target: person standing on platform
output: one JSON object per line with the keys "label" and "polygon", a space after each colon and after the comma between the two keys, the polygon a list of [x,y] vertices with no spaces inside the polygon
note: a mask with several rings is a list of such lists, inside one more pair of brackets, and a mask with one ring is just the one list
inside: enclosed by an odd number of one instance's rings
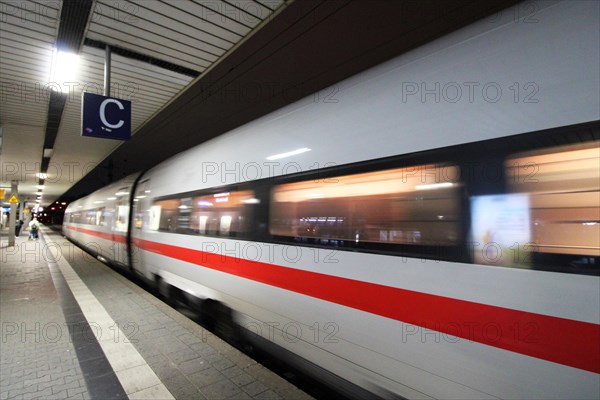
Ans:
{"label": "person standing on platform", "polygon": [[40,225],[36,217],[34,217],[29,224],[29,231],[30,229],[29,239],[38,239],[38,233]]}

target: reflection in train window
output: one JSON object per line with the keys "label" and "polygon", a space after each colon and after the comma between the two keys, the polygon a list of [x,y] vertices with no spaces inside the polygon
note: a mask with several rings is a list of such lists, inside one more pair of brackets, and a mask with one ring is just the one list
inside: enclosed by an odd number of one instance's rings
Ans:
{"label": "reflection in train window", "polygon": [[[150,226],[156,227],[158,225],[158,229],[162,231],[175,232],[177,227],[176,225],[177,221],[178,210],[180,203],[180,199],[171,199],[165,200],[157,201],[152,208],[153,213],[151,217],[155,218],[150,221]],[[158,219],[158,224],[156,222]]]}
{"label": "reflection in train window", "polygon": [[102,226],[106,226],[106,215],[105,208],[101,208],[97,210],[96,209],[95,222],[94,220],[95,225]]}
{"label": "reflection in train window", "polygon": [[478,196],[471,199],[472,240],[475,244],[474,262],[483,264],[524,267],[540,266],[546,269],[562,265],[571,268],[599,269],[598,259],[600,253],[600,149],[597,142],[584,144],[570,145],[517,154],[507,159],[505,163],[508,193],[494,196]]}
{"label": "reflection in train window", "polygon": [[161,206],[159,205],[152,205],[149,210],[148,221],[148,229],[154,231],[159,230],[160,226],[161,216]]}
{"label": "reflection in train window", "polygon": [[423,165],[412,167],[341,176],[320,181],[313,180],[279,185],[274,188],[271,195],[270,234],[281,236],[362,242],[449,246],[457,244],[460,239],[460,191],[458,167],[449,165]]}
{"label": "reflection in train window", "polygon": [[248,232],[252,214],[252,206],[258,202],[252,190],[245,191],[235,191],[173,199],[161,200],[154,203],[150,211],[149,227],[163,231],[190,234],[195,234],[221,236],[235,236]]}
{"label": "reflection in train window", "polygon": [[127,205],[117,205],[117,218],[115,222],[115,230],[121,232],[126,232],[128,228],[127,224],[129,216],[129,206]]}
{"label": "reflection in train window", "polygon": [[73,212],[69,214],[68,222],[73,223],[81,223],[81,213],[79,212]]}
{"label": "reflection in train window", "polygon": [[233,191],[194,197],[190,205],[190,229],[200,234],[227,236],[233,236],[249,231],[249,224],[251,219],[252,205],[258,201],[255,197],[254,191],[249,190],[244,191]]}
{"label": "reflection in train window", "polygon": [[561,255],[564,260],[569,260],[571,266],[587,266],[599,268],[598,259],[600,255],[600,143],[596,141],[591,143],[564,146],[516,155],[506,161],[509,191],[519,193],[527,193],[529,197],[531,220],[531,236],[533,256],[543,262],[545,255]]}
{"label": "reflection in train window", "polygon": [[104,207],[70,213],[68,217],[68,221],[72,223],[101,226],[106,226],[107,216],[111,216]]}

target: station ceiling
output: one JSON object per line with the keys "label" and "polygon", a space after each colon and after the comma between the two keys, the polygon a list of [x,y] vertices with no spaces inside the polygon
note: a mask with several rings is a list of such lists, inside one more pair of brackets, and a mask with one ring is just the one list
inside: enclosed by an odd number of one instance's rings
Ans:
{"label": "station ceiling", "polygon": [[[151,167],[171,156],[308,95],[326,89],[338,81],[482,18],[490,17],[519,1],[511,0],[151,0],[40,0],[18,1],[0,0],[0,187],[10,192],[11,181],[18,181],[19,200],[33,206],[40,191],[42,206],[47,206],[58,199],[70,201],[131,173]],[[107,44],[111,49],[111,96],[132,101],[132,139],[126,142],[81,136],[81,93],[87,91],[102,94],[104,83],[104,57]],[[80,58],[77,78],[58,82],[50,76],[55,49],[78,53]]]}

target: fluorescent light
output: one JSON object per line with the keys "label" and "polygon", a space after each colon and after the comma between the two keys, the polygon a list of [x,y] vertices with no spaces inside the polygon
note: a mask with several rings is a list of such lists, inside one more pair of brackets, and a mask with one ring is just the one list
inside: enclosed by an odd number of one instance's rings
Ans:
{"label": "fluorescent light", "polygon": [[450,182],[444,182],[442,183],[429,184],[417,185],[416,184],[415,189],[420,190],[427,190],[445,188],[454,186],[454,184]]}
{"label": "fluorescent light", "polygon": [[53,56],[51,70],[49,80],[49,84],[56,83],[60,88],[61,92],[68,92],[71,84],[76,82],[79,63],[79,58],[78,54],[55,50]]}
{"label": "fluorescent light", "polygon": [[295,155],[304,153],[312,150],[308,148],[301,148],[299,149],[294,150],[287,152],[278,154],[267,157],[267,160],[271,160],[270,161],[288,157]]}

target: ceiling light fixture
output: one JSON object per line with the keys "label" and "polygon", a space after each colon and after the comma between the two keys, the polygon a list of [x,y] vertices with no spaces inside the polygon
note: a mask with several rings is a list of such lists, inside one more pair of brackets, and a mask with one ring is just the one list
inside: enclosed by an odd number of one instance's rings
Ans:
{"label": "ceiling light fixture", "polygon": [[53,89],[58,86],[61,92],[65,93],[69,92],[70,84],[76,82],[79,63],[79,57],[77,54],[68,52],[61,51],[54,49],[48,85]]}

